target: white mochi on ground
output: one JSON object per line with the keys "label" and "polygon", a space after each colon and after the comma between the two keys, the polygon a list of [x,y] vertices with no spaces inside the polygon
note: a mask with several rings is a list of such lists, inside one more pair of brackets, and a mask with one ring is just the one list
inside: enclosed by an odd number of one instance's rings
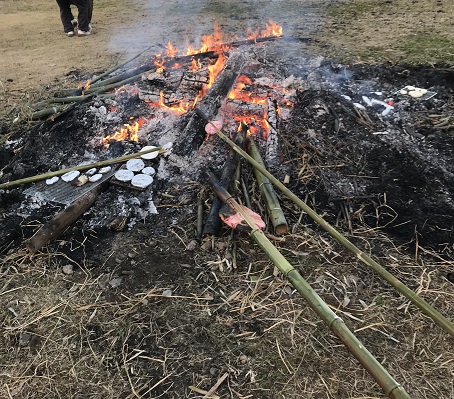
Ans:
{"label": "white mochi on ground", "polygon": [[131,184],[136,187],[141,188],[145,188],[152,184],[153,180],[154,179],[150,176],[146,174],[136,174],[132,179]]}
{"label": "white mochi on ground", "polygon": [[128,182],[131,181],[134,176],[134,174],[133,172],[129,170],[121,169],[122,170],[118,170],[115,174],[115,178],[120,181],[124,182]]}

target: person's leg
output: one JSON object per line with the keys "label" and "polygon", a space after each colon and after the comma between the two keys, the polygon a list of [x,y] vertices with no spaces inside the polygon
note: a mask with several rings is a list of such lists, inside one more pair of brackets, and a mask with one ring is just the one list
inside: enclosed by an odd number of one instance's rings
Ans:
{"label": "person's leg", "polygon": [[89,8],[88,15],[89,23],[91,23],[93,10],[93,0],[89,0]]}
{"label": "person's leg", "polygon": [[72,21],[73,18],[70,7],[70,1],[68,0],[56,0],[59,6],[60,10],[60,15],[62,23],[64,28],[64,32],[67,33],[73,31],[74,29],[71,21]]}
{"label": "person's leg", "polygon": [[77,7],[78,11],[78,30],[86,32],[90,31],[89,24],[89,0],[71,0],[71,3],[75,5]]}

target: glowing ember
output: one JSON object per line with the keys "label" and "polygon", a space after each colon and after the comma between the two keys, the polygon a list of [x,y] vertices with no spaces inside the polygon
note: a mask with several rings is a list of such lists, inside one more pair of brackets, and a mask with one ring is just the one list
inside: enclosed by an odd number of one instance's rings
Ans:
{"label": "glowing ember", "polygon": [[114,89],[115,91],[115,96],[119,96],[125,93],[127,93],[131,96],[137,95],[139,93],[139,89],[137,85],[132,86],[130,85],[126,85],[128,86],[123,85],[123,86]]}
{"label": "glowing ember", "polygon": [[229,99],[234,99],[239,100],[250,103],[257,104],[267,104],[267,98],[258,96],[250,92],[244,92],[243,89],[248,85],[252,85],[252,82],[250,78],[242,74],[237,80],[236,86],[233,90],[229,95]]}
{"label": "glowing ember", "polygon": [[161,90],[160,94],[160,98],[159,103],[156,103],[150,102],[151,107],[152,106],[157,106],[162,107],[168,110],[176,112],[182,114],[186,113],[195,106],[196,102],[196,99],[191,105],[191,103],[185,100],[181,100],[179,104],[178,105],[174,105],[168,106],[170,105],[165,104],[164,98],[164,94]]}
{"label": "glowing ember", "polygon": [[124,127],[114,133],[103,138],[102,141],[104,147],[108,149],[110,142],[115,141],[122,141],[126,140],[138,142],[138,133],[139,129],[143,124],[147,122],[146,119],[141,118],[133,124],[124,124]]}
{"label": "glowing ember", "polygon": [[257,119],[256,117],[248,116],[234,116],[234,120],[235,119],[240,122],[237,130],[240,131],[244,128],[248,128],[246,132],[248,136],[254,136],[261,133],[263,138],[266,140],[270,126],[267,120],[266,114],[263,118]]}

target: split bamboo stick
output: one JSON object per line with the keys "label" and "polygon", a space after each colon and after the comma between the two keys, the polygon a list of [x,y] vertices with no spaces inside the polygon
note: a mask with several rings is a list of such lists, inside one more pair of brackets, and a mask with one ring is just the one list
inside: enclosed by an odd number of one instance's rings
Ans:
{"label": "split bamboo stick", "polygon": [[395,288],[396,290],[407,298],[425,314],[431,318],[437,324],[453,337],[454,335],[454,324],[404,284],[392,274],[374,260],[368,255],[362,251],[351,242],[327,222],[269,172],[227,137],[217,126],[207,119],[201,110],[197,109],[195,111],[210,124],[215,130],[219,137],[256,168],[274,184],[285,195],[297,205],[326,231],[343,246],[355,255],[365,264],[370,267],[382,278]]}
{"label": "split bamboo stick", "polygon": [[[288,232],[288,225],[285,217],[276,194],[272,185],[268,178],[261,173],[257,168],[254,168],[254,174],[258,183],[259,183],[260,191],[264,200],[265,204],[276,234],[280,235]],[[265,166],[259,151],[253,139],[248,139],[248,151],[254,160],[265,168]]]}
{"label": "split bamboo stick", "polygon": [[207,172],[208,180],[220,198],[240,213],[252,230],[250,234],[274,264],[289,281],[315,312],[338,338],[342,341],[345,346],[368,372],[380,386],[388,397],[392,399],[410,399],[409,394],[405,390],[387,371],[364,346],[356,337],[345,324],[342,319],[337,316],[318,295],[310,285],[300,274],[287,260],[256,225],[242,207],[219,183],[214,175],[210,172]]}
{"label": "split bamboo stick", "polygon": [[156,148],[127,155],[107,160],[97,162],[85,165],[81,165],[60,170],[46,173],[13,181],[5,183],[0,184],[0,189],[8,189],[24,184],[42,180],[55,176],[59,176],[71,171],[79,171],[110,165],[128,160],[134,158],[136,158],[144,154],[158,151],[161,153],[166,151],[160,147],[156,147]]}

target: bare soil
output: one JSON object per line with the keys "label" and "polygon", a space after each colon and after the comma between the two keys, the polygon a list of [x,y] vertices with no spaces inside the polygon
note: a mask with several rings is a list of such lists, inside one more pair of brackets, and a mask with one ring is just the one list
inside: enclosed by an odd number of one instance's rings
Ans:
{"label": "bare soil", "polygon": [[[20,189],[0,193],[0,398],[201,398],[225,373],[229,376],[215,392],[222,398],[385,398],[381,389],[315,315],[247,235],[224,230],[222,235],[192,247],[198,197],[203,196],[205,212],[210,204],[209,189],[199,181],[189,181],[185,185],[163,186],[159,190],[158,214],[129,229],[86,228],[94,212],[109,212],[109,203],[123,191],[106,192],[76,226],[35,256],[28,255],[22,242],[59,209],[51,204],[24,219],[18,206],[24,198]],[[450,319],[454,311],[454,263],[452,203],[441,200],[452,195],[452,151],[454,144],[451,115],[453,91],[452,75],[453,5],[439,1],[298,1],[186,2],[95,0],[92,37],[68,38],[63,34],[56,3],[42,0],[29,3],[6,0],[0,3],[1,58],[0,67],[2,130],[5,139],[24,137],[24,146],[1,152],[2,173],[15,177],[57,166],[80,151],[89,134],[84,129],[87,112],[82,106],[61,119],[28,125],[28,104],[102,71],[148,47],[152,55],[170,40],[179,45],[210,31],[217,21],[227,33],[241,35],[247,26],[258,27],[271,18],[284,25],[284,33],[298,39],[311,37],[315,42],[278,47],[286,68],[295,60],[295,70],[304,53],[321,54],[339,61],[359,64],[350,68],[357,81],[378,81],[393,85],[411,83],[428,84],[439,88],[439,102],[407,110],[423,137],[406,136],[400,141],[374,136],[350,114],[339,96],[323,90],[306,90],[297,97],[290,124],[282,126],[285,163],[277,175],[291,174],[291,188],[358,245]],[[289,201],[282,201],[292,234],[271,239],[413,398],[454,398],[453,339],[314,224]],[[364,184],[368,195],[345,202],[340,181],[349,187]],[[445,130],[436,130],[428,116],[433,113],[449,122]],[[256,186],[252,187],[254,205],[263,210]],[[331,128],[341,116],[342,128],[334,135]],[[429,31],[436,35],[427,41],[412,40],[416,37],[426,38]],[[423,65],[383,67],[401,62]],[[425,153],[433,156],[424,163]],[[67,153],[59,154],[59,144]]]}

